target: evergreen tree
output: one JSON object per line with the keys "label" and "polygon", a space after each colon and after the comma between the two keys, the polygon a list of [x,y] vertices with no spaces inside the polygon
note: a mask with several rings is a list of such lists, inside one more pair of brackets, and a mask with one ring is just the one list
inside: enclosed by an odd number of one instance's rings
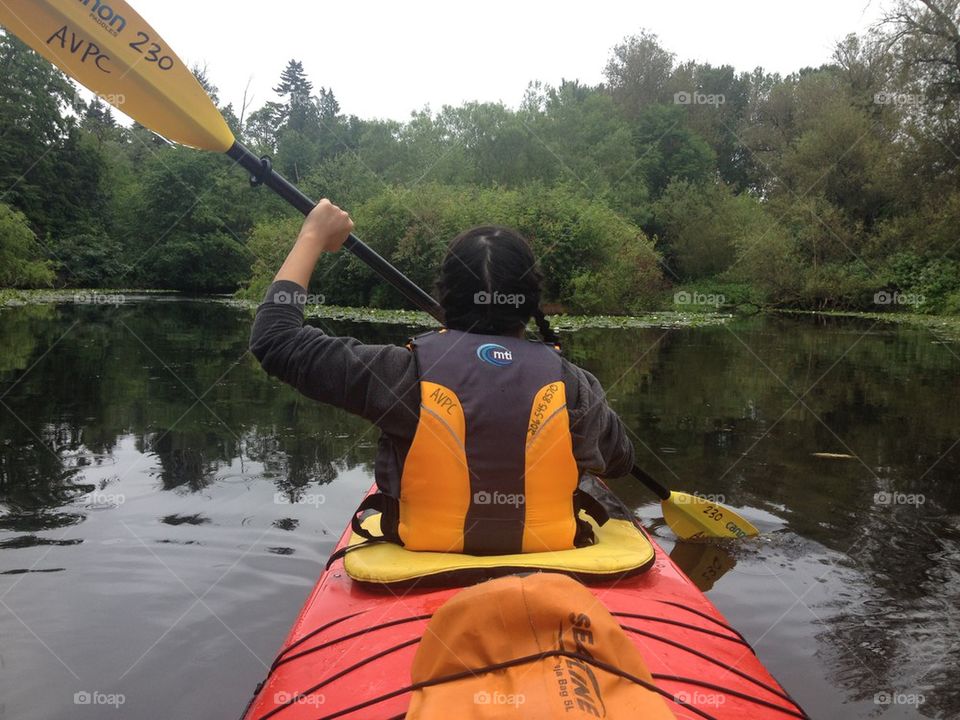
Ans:
{"label": "evergreen tree", "polygon": [[307,77],[301,62],[291,59],[281,74],[280,83],[272,89],[285,100],[281,118],[281,127],[285,130],[291,130],[302,133],[309,133],[318,129],[319,123],[319,111],[312,94],[313,90],[313,85]]}

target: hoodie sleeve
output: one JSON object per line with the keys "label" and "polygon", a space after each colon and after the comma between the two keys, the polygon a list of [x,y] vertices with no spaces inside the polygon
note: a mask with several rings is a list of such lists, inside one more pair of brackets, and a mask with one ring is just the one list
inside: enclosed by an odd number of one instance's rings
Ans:
{"label": "hoodie sleeve", "polygon": [[304,325],[305,289],[292,281],[278,281],[271,285],[257,311],[251,334],[250,350],[267,373],[292,386],[306,397],[338,407],[369,420],[386,432],[401,437],[412,436],[417,424],[419,409],[419,390],[414,359],[407,349],[398,346],[364,344],[354,338],[332,336],[315,327]]}
{"label": "hoodie sleeve", "polygon": [[635,461],[634,448],[625,426],[617,414],[608,404],[602,386],[592,374],[570,363],[565,361],[566,384],[568,388],[568,406],[575,456],[579,467],[602,477],[619,477],[628,475]]}

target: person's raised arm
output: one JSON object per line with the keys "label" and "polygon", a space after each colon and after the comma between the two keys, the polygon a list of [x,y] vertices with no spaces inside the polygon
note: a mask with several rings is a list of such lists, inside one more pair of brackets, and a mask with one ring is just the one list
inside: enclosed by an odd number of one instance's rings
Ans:
{"label": "person's raised arm", "polygon": [[304,306],[311,276],[321,253],[338,251],[353,228],[349,215],[324,199],[318,204],[305,221],[297,240],[258,308],[251,334],[250,349],[266,372],[290,385],[308,397],[345,409],[375,423],[383,430],[400,435],[415,427],[419,404],[418,384],[412,354],[404,348],[393,345],[367,345],[354,338],[329,336],[318,328],[304,325]]}

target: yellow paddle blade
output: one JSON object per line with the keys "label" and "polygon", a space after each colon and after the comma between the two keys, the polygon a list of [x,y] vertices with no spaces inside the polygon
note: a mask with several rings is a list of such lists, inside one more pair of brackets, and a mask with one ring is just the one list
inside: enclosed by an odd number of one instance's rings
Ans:
{"label": "yellow paddle blade", "polygon": [[192,73],[151,27],[123,0],[0,0],[0,24],[52,63],[107,102],[165,138],[195,148],[225,152],[233,145],[234,137],[220,113]]}
{"label": "yellow paddle blade", "polygon": [[669,499],[661,502],[664,519],[677,536],[683,539],[710,538],[739,538],[756,536],[760,533],[751,523],[726,506],[720,505],[698,496],[672,491]]}

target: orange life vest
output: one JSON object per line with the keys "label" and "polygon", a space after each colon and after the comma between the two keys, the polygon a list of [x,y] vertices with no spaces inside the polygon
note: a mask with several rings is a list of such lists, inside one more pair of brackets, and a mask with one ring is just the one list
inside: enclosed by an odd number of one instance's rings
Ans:
{"label": "orange life vest", "polygon": [[395,536],[407,549],[480,555],[562,550],[593,541],[577,518],[577,491],[580,474],[574,457],[559,351],[549,346],[523,339],[443,330],[414,337],[410,346],[416,357],[422,401],[416,433],[401,467],[397,513],[384,512],[385,523],[395,522]]}

